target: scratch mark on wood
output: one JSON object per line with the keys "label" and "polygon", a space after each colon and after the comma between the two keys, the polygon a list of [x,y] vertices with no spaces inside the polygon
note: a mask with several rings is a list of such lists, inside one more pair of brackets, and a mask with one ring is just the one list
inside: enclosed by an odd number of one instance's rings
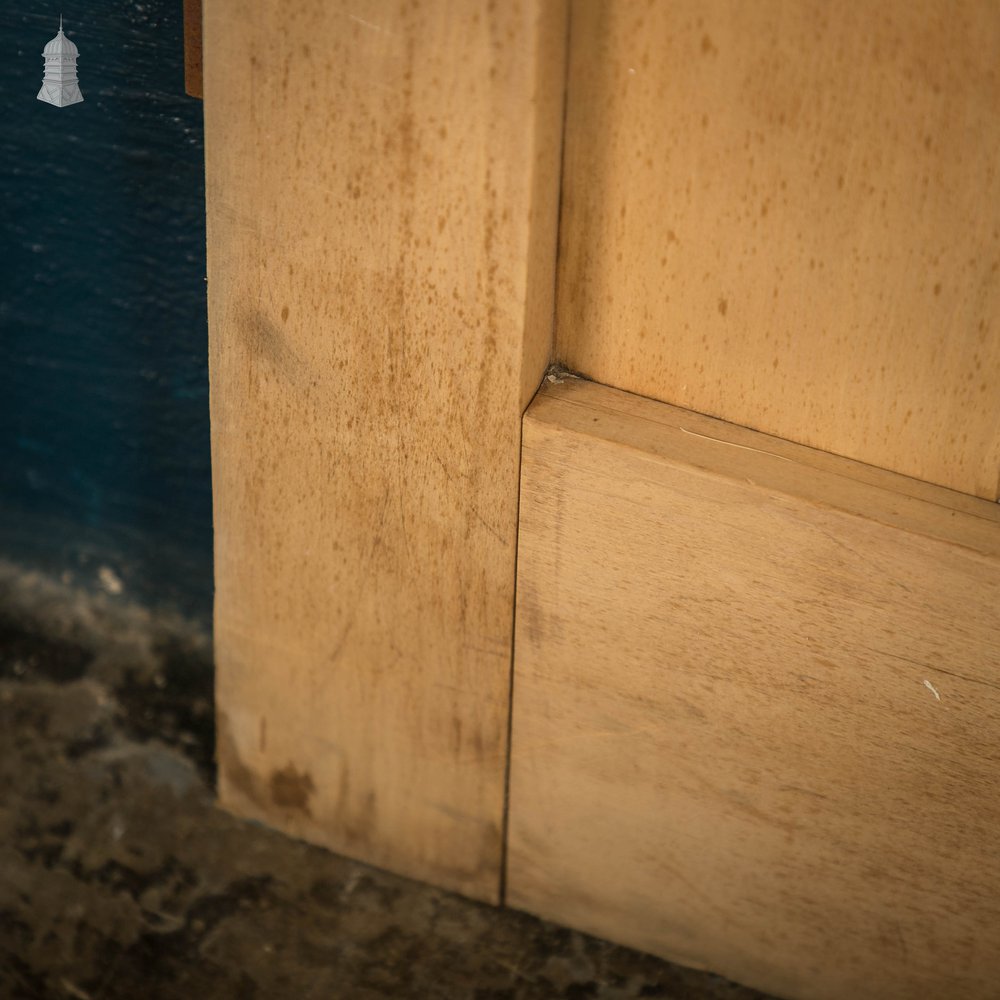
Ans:
{"label": "scratch mark on wood", "polygon": [[762,454],[781,461],[792,462],[793,460],[766,450],[738,444],[690,430],[683,427],[676,428],[687,435],[699,438],[742,450]]}
{"label": "scratch mark on wood", "polygon": [[381,26],[352,14],[347,14],[349,19],[370,29],[377,32],[389,35],[393,35],[394,33]]}

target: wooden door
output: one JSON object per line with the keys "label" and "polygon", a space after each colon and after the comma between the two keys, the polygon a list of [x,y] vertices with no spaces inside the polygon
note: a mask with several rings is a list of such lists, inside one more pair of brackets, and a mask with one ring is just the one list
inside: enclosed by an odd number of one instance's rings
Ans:
{"label": "wooden door", "polygon": [[227,807],[364,860],[489,901],[508,903],[792,997],[992,996],[1000,974],[1000,808],[996,794],[1000,675],[997,389],[1000,385],[999,10],[994,3],[621,2],[270,2],[247,8],[209,0],[204,17],[220,794]]}

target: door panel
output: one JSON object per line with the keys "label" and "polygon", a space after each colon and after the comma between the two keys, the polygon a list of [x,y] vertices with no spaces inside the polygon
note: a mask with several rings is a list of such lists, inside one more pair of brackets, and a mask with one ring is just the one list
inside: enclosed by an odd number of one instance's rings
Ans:
{"label": "door panel", "polygon": [[997,498],[1000,457],[1000,6],[990,0],[915,4],[907,0],[869,4],[838,0],[683,0],[650,4],[619,0],[575,0],[572,9],[557,319],[557,358],[591,379],[992,500]]}
{"label": "door panel", "polygon": [[516,907],[786,996],[804,998],[994,997],[1000,973],[1000,797],[996,795],[1000,699],[1000,512],[995,505],[854,463],[600,385],[571,379],[544,387],[525,416],[521,487],[507,898]]}

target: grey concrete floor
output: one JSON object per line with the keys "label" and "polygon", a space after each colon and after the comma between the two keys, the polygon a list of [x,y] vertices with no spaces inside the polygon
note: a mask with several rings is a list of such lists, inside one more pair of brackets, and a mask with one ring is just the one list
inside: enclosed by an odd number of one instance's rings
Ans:
{"label": "grey concrete floor", "polygon": [[511,911],[494,909],[345,859],[219,811],[213,798],[211,665],[205,638],[144,612],[69,594],[37,579],[26,591],[16,573],[0,574],[0,997],[83,999],[215,998],[515,1000],[665,998],[692,1000],[762,1000],[764,995],[705,973],[689,970]]}

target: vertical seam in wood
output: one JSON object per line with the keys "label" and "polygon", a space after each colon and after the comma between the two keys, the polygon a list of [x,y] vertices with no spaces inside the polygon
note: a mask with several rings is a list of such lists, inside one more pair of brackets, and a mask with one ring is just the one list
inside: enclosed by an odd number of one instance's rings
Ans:
{"label": "vertical seam in wood", "polygon": [[509,671],[506,746],[503,789],[503,803],[501,827],[501,848],[498,893],[499,907],[506,907],[509,836],[510,790],[512,751],[513,702],[515,678],[516,618],[517,598],[518,551],[523,453],[523,414],[520,420],[518,439],[517,497],[515,509],[514,564],[514,583],[512,595],[511,622],[510,667]]}
{"label": "vertical seam in wood", "polygon": [[[512,750],[513,698],[514,693],[518,557],[522,465],[523,461],[523,424],[524,416],[523,411],[520,415],[517,456],[517,498],[515,508],[514,565],[514,584],[512,593],[510,663],[508,690],[507,732],[503,789],[503,803],[501,827],[501,850],[499,880],[499,906],[506,907],[509,837],[510,789]],[[566,128],[570,51],[572,0],[566,4],[564,67],[562,86],[562,113],[560,117],[559,160],[557,191],[558,201],[553,279],[552,335],[550,339],[550,364],[554,361],[556,350],[559,256],[562,219],[564,164],[566,144]],[[544,374],[538,385],[544,385]]]}
{"label": "vertical seam in wood", "polygon": [[566,144],[572,35],[571,31],[573,0],[569,0],[567,4],[563,87],[563,103],[561,119],[560,149],[557,196],[558,200],[554,270],[553,279],[553,304],[550,364],[558,362],[558,315],[561,245],[564,208]]}

